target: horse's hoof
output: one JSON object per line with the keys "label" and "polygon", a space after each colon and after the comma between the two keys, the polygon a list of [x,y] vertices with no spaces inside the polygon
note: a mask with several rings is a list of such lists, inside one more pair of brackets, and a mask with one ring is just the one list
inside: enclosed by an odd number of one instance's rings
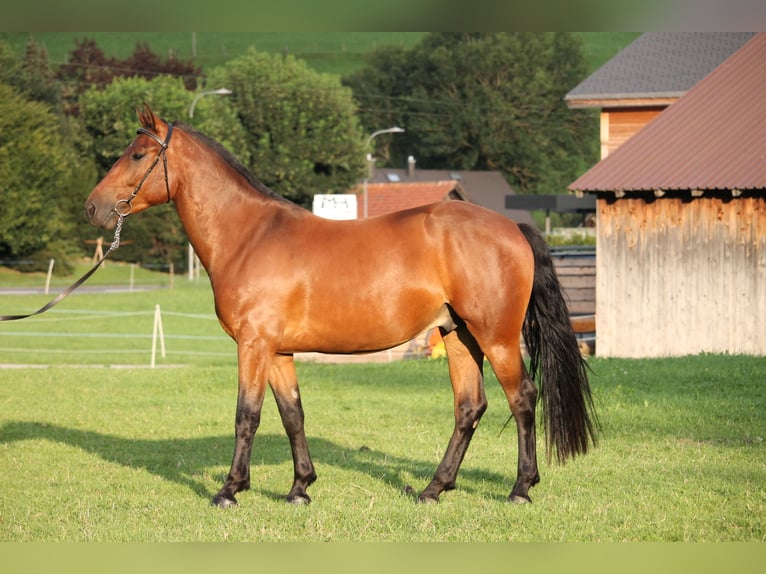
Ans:
{"label": "horse's hoof", "polygon": [[427,504],[438,504],[439,500],[439,498],[437,497],[429,496],[421,494],[418,498],[417,501],[418,503]]}
{"label": "horse's hoof", "polygon": [[306,493],[301,495],[294,495],[288,496],[286,500],[290,504],[297,506],[308,505],[311,503],[311,499]]}
{"label": "horse's hoof", "polygon": [[517,495],[510,495],[508,500],[512,503],[517,504],[531,504],[531,499],[529,496]]}
{"label": "horse's hoof", "polygon": [[220,508],[226,508],[234,506],[238,504],[237,500],[231,495],[219,495],[221,494],[215,496],[212,500],[211,504]]}

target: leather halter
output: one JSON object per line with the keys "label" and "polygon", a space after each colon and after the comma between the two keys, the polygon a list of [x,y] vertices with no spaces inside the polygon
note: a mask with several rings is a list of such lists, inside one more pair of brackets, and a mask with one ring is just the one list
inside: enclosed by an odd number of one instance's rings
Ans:
{"label": "leather halter", "polygon": [[[161,157],[163,158],[164,178],[167,195],[167,202],[171,202],[171,196],[169,186],[166,152],[172,137],[174,127],[172,123],[167,123],[168,129],[166,137],[164,141],[155,133],[146,128],[142,127],[138,128],[136,133],[145,135],[149,137],[159,144],[160,148],[152,163],[129,197],[130,198],[118,200],[113,207],[112,210],[118,217],[123,218],[130,214],[132,210],[132,202],[147,179],[152,172]],[[123,204],[126,209],[119,208]]]}

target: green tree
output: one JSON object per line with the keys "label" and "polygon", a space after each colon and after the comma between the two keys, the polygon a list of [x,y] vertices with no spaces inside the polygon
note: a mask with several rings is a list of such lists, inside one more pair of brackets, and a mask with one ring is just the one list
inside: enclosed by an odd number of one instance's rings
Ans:
{"label": "green tree", "polygon": [[314,72],[303,61],[290,56],[266,54],[251,49],[246,55],[233,60],[209,73],[208,85],[224,86],[234,92],[228,97],[245,131],[247,150],[231,149],[269,188],[308,208],[315,193],[344,193],[354,185],[363,174],[364,158],[363,140],[351,91],[342,86],[338,76]]}
{"label": "green tree", "polygon": [[85,182],[81,176],[91,175],[71,145],[62,137],[61,124],[48,106],[42,103],[29,101],[12,87],[0,83],[0,255],[5,259],[61,257],[76,250],[78,246],[72,232],[71,207]]}
{"label": "green tree", "polygon": [[[135,110],[147,103],[160,115],[170,121],[185,117],[193,95],[186,90],[181,79],[161,76],[150,80],[136,77],[118,78],[102,89],[95,87],[83,93],[79,100],[80,120],[93,145],[91,152],[96,160],[99,178],[103,177],[136,135],[138,124]],[[172,205],[163,205],[131,216],[126,222],[122,238],[126,241],[114,255],[114,259],[156,264],[167,264],[172,261],[177,269],[182,269],[185,261],[186,235]],[[91,239],[99,232],[92,230]],[[167,168],[172,170],[172,162]]]}
{"label": "green tree", "polygon": [[407,132],[390,140],[391,153],[402,165],[406,156],[415,155],[420,166],[428,168],[492,170],[501,171],[517,191],[529,193],[555,193],[563,191],[576,174],[572,166],[580,164],[588,149],[583,149],[581,133],[583,127],[570,119],[572,114],[565,106],[562,95],[586,75],[581,46],[569,35],[534,33],[432,33],[410,50],[395,49],[376,52],[365,69],[344,80],[354,91],[365,127],[369,131],[396,124],[406,128]]}
{"label": "green tree", "polygon": [[140,77],[148,80],[163,76],[174,76],[183,79],[185,87],[189,90],[194,90],[202,76],[202,70],[190,61],[183,61],[170,54],[165,61],[152,52],[147,42],[137,42],[132,55],[123,60],[116,58],[107,58],[95,40],[90,38],[75,39],[75,48],[69,52],[67,62],[59,67],[57,74],[65,86],[63,96],[65,112],[70,115],[79,115],[77,100],[81,94],[93,88],[106,88],[114,79],[122,77]]}
{"label": "green tree", "polygon": [[45,103],[51,106],[52,110],[58,112],[61,99],[61,86],[51,67],[46,50],[30,38],[27,43],[24,54],[20,59],[6,42],[0,41],[0,82],[16,89],[25,99]]}
{"label": "green tree", "polygon": [[61,88],[50,65],[46,50],[30,38],[27,43],[24,57],[19,68],[19,85],[27,97],[32,100],[47,103],[57,112],[61,97]]}

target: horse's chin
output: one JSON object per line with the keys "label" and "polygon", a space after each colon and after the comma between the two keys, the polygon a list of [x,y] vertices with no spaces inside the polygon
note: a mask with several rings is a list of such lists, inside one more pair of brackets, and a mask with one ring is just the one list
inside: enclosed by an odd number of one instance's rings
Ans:
{"label": "horse's chin", "polygon": [[116,214],[111,214],[99,227],[106,230],[111,230],[115,228],[116,224],[118,218],[117,218]]}

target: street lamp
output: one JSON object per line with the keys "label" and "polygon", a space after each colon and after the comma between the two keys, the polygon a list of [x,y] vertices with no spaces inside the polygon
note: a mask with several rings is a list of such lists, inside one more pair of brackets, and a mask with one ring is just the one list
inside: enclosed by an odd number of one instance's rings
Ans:
{"label": "street lamp", "polygon": [[[364,179],[363,184],[364,211],[363,212],[364,218],[368,218],[368,180],[370,169],[370,163],[372,160],[372,154],[368,152],[366,157],[367,161],[367,174]],[[370,144],[375,137],[382,134],[391,133],[402,133],[406,130],[397,126],[389,128],[376,131],[371,134],[367,139],[365,143],[365,148],[369,148]]]}
{"label": "street lamp", "polygon": [[[205,96],[212,95],[230,95],[234,92],[225,88],[220,88],[215,90],[210,90],[201,92],[195,96],[190,106],[188,113],[189,119],[193,118],[194,109],[198,100]],[[197,276],[199,273],[199,261],[195,254],[191,242],[188,245],[188,276],[189,280],[193,280],[195,275],[195,267],[197,271]]]}
{"label": "street lamp", "polygon": [[193,114],[195,106],[198,100],[203,97],[209,95],[230,95],[233,93],[231,90],[224,88],[220,88],[215,90],[204,91],[196,95],[191,104],[188,112],[189,118],[193,118]]}

